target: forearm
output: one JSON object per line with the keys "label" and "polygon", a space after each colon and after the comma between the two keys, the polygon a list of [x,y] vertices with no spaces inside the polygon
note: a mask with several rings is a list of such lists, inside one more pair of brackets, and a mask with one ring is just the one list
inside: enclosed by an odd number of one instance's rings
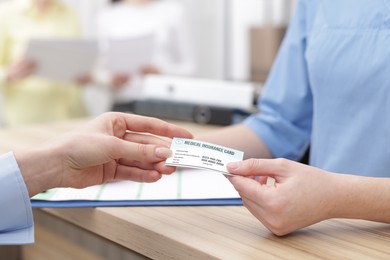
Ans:
{"label": "forearm", "polygon": [[56,182],[56,177],[59,177],[58,173],[62,170],[62,166],[59,154],[60,150],[54,147],[50,148],[45,146],[40,146],[42,147],[22,151],[18,151],[14,152],[17,161],[30,196],[31,197],[41,192],[54,187]]}
{"label": "forearm", "polygon": [[245,158],[272,158],[272,155],[269,150],[264,143],[252,130],[247,127],[240,124],[227,127],[214,131],[209,132],[195,137],[195,139],[201,140],[225,146],[244,151],[245,155]]}
{"label": "forearm", "polygon": [[377,178],[348,175],[340,175],[338,174],[334,176],[335,188],[334,201],[332,217],[339,218],[344,218],[361,219],[381,222],[390,223],[390,178]]}

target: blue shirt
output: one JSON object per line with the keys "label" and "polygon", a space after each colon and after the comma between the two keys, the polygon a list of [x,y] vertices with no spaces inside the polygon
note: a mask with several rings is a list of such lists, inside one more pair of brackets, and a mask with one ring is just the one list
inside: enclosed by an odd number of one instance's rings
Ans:
{"label": "blue shirt", "polygon": [[296,13],[291,23],[274,64],[259,102],[260,113],[252,116],[245,122],[267,145],[274,157],[282,157],[297,160],[311,143],[310,164],[333,172],[370,176],[390,176],[390,0],[299,0]]}
{"label": "blue shirt", "polygon": [[29,196],[25,184],[18,166],[12,152],[0,156],[0,205],[1,209],[0,222],[0,245],[15,244],[25,244],[34,242],[34,227],[32,213],[32,209]]}

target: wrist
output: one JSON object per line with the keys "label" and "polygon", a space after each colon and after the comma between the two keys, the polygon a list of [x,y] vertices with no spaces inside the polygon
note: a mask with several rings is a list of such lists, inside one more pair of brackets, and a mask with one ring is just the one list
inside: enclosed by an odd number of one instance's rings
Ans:
{"label": "wrist", "polygon": [[51,188],[56,187],[59,182],[59,174],[62,170],[61,155],[57,152],[61,149],[57,149],[54,147],[40,146],[39,148],[35,148],[23,151],[18,151],[14,152],[19,167],[27,188],[30,197],[31,197],[41,192]]}
{"label": "wrist", "polygon": [[389,183],[387,179],[374,178],[361,176],[341,174],[334,174],[332,178],[332,183],[329,183],[330,187],[334,187],[334,192],[331,199],[333,205],[331,213],[331,217],[335,218],[339,218],[362,219],[376,221],[390,221],[390,215],[388,211],[387,201],[390,194],[390,188],[388,193],[383,193]]}
{"label": "wrist", "polygon": [[325,185],[329,187],[328,192],[330,196],[326,199],[329,203],[329,214],[328,218],[348,218],[349,212],[348,207],[353,201],[354,183],[353,185],[349,179],[350,175],[346,175],[337,173],[329,173],[330,177]]}

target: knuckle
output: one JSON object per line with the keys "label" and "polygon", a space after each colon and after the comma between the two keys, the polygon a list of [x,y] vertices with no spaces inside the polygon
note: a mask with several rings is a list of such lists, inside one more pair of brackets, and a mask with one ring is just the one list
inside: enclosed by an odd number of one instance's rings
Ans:
{"label": "knuckle", "polygon": [[278,226],[270,228],[271,232],[275,235],[280,237],[288,234],[289,233],[287,229],[287,228],[280,224]]}
{"label": "knuckle", "polygon": [[268,221],[268,226],[267,226],[271,231],[271,232],[277,236],[283,236],[287,234],[290,225],[289,220],[286,214],[285,210],[286,206],[286,202],[282,199],[271,199],[266,202],[264,206],[267,210],[269,216]]}
{"label": "knuckle", "polygon": [[161,174],[158,172],[154,170],[150,170],[147,174],[142,174],[143,178],[142,182],[147,183],[152,183],[157,181],[161,178]]}
{"label": "knuckle", "polygon": [[267,228],[271,230],[271,232],[277,236],[283,236],[287,234],[288,234],[288,227],[289,227],[287,222],[284,218],[280,217],[274,217],[269,220]]}
{"label": "knuckle", "polygon": [[259,164],[259,160],[252,158],[251,158],[247,160],[247,165],[250,170],[256,170],[254,169],[258,168]]}
{"label": "knuckle", "polygon": [[137,152],[143,157],[148,157],[149,153],[148,155],[148,149],[147,145],[143,144],[138,144],[137,148]]}
{"label": "knuckle", "polygon": [[275,159],[275,161],[279,166],[283,168],[287,168],[289,164],[289,160],[288,160],[284,158],[279,158]]}

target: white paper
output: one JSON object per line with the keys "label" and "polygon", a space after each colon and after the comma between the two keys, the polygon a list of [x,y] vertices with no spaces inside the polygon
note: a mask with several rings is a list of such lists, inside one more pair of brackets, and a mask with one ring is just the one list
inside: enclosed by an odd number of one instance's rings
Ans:
{"label": "white paper", "polygon": [[162,179],[154,183],[141,183],[129,181],[121,181],[98,185],[82,189],[64,188],[56,188],[37,195],[32,198],[34,200],[61,201],[83,200],[106,201],[131,200],[162,200],[199,199],[231,199],[240,198],[238,193],[227,179],[221,174],[214,174],[213,172],[202,170],[187,169],[180,170],[170,175],[163,175]]}
{"label": "white paper", "polygon": [[52,80],[74,82],[78,77],[82,76],[89,75],[94,68],[98,55],[98,46],[97,41],[93,40],[69,39],[62,39],[60,40],[31,40],[28,44],[25,56],[37,63],[37,68],[36,75],[44,77]]}
{"label": "white paper", "polygon": [[173,155],[166,160],[166,164],[172,166],[183,167],[198,168],[216,171],[226,173],[228,173],[226,166],[229,162],[243,161],[244,152],[222,146],[196,140],[181,138],[174,138],[170,148],[172,151]]}
{"label": "white paper", "polygon": [[110,39],[108,43],[108,50],[106,55],[107,63],[107,68],[110,72],[115,73],[119,73],[138,74],[141,68],[148,66],[153,65],[154,49],[154,35],[146,35],[143,36],[128,38]]}

